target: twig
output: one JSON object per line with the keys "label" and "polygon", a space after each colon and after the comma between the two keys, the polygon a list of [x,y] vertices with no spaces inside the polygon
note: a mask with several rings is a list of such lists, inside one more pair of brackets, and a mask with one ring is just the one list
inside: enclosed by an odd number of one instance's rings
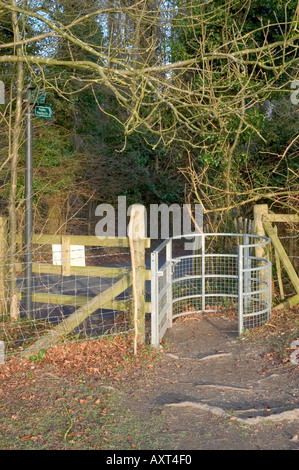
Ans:
{"label": "twig", "polygon": [[64,435],[64,440],[65,442],[67,438],[69,433],[73,426],[74,422],[67,409],[65,405],[65,404],[62,405],[64,406],[68,419],[69,417],[70,424]]}
{"label": "twig", "polygon": [[265,326],[267,326],[277,329],[277,326],[274,325],[270,323],[265,323],[264,327]]}

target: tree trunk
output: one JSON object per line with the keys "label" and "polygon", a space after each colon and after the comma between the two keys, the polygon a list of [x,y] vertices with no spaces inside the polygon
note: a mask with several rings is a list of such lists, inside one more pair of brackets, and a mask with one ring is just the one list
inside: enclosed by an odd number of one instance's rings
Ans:
{"label": "tree trunk", "polygon": [[[10,238],[10,251],[9,249],[10,258],[9,262],[10,266],[9,270],[10,290],[10,317],[11,321],[17,321],[19,318],[18,301],[18,297],[16,285],[16,240],[17,228],[16,205],[17,177],[17,168],[19,157],[19,150],[21,138],[22,126],[22,108],[24,81],[24,66],[22,62],[18,62],[16,66],[17,73],[16,82],[16,88],[17,92],[15,109],[14,124],[11,133],[11,145],[10,149],[11,155],[11,182],[9,202],[9,216]],[[20,41],[20,34],[17,13],[12,11],[12,22],[15,42]],[[16,46],[15,53],[18,57],[22,55],[22,51],[20,46]],[[16,6],[15,0],[11,0],[12,6]],[[12,110],[12,99],[11,101],[11,112]]]}

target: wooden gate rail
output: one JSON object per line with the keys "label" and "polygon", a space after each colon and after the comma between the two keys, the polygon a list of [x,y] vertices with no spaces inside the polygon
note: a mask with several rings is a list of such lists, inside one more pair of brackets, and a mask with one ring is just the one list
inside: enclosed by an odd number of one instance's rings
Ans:
{"label": "wooden gate rail", "polygon": [[[299,302],[299,278],[277,234],[277,228],[271,224],[274,223],[299,223],[299,214],[276,214],[271,211],[270,212],[267,204],[254,205],[254,222],[256,233],[262,236],[268,235],[271,241],[275,251],[278,278],[281,296],[284,298],[280,261],[282,262],[296,292],[296,295],[286,301],[281,303],[273,309],[278,310],[284,308],[288,308],[295,305]],[[265,253],[261,253],[259,248],[257,248],[256,256],[261,256]]]}
{"label": "wooden gate rail", "polygon": [[[55,265],[48,263],[40,263],[34,262],[32,265],[32,272],[36,274],[44,274],[70,276],[76,275],[83,276],[109,278],[121,279],[125,275],[130,274],[131,269],[123,267],[118,268],[114,267],[90,266],[71,266],[70,253],[70,245],[74,246],[105,247],[119,247],[130,248],[129,238],[119,238],[115,237],[99,238],[95,236],[61,235],[33,234],[32,245],[51,245],[56,244],[62,246],[62,265]],[[55,304],[60,305],[83,306],[93,298],[88,297],[60,294],[55,294],[39,292],[32,292],[32,302]],[[130,306],[128,301],[116,300],[112,298],[106,302],[104,308],[109,310],[126,311]],[[146,281],[151,279],[151,271],[144,266],[139,266],[139,275]],[[138,250],[142,244],[142,251],[150,247],[150,239],[146,238],[138,242]],[[143,299],[141,303],[144,305],[144,313],[151,313],[151,302],[146,302],[144,298],[145,292],[143,288]],[[17,263],[16,268],[16,272],[22,272],[25,267],[25,263]],[[24,239],[23,235],[17,235],[17,243],[22,246]],[[22,299],[25,291],[19,290],[19,299]]]}

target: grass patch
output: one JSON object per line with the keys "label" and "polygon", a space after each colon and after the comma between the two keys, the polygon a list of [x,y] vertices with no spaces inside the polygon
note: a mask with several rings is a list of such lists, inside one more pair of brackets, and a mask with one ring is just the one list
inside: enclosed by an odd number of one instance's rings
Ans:
{"label": "grass patch", "polygon": [[0,365],[0,450],[50,450],[135,449],[151,449],[160,448],[167,430],[163,414],[138,416],[127,408],[123,400],[125,388],[132,381],[140,381],[151,375],[160,356],[149,346],[140,348],[136,357],[133,353],[133,338],[129,334],[96,340],[58,346],[48,349],[39,361],[9,359],[6,365]]}
{"label": "grass patch", "polygon": [[[74,384],[70,387],[63,383],[56,386],[54,391],[51,382],[45,383],[44,379],[42,390],[39,383],[35,383],[29,388],[27,396],[12,396],[10,402],[1,404],[0,430],[0,450],[100,450],[115,449],[119,450],[136,449],[159,449],[165,443],[167,438],[166,434],[167,428],[163,413],[149,416],[139,416],[128,409],[123,401],[121,392],[112,392],[105,390],[101,390],[90,382]],[[43,402],[47,396],[47,405]]]}

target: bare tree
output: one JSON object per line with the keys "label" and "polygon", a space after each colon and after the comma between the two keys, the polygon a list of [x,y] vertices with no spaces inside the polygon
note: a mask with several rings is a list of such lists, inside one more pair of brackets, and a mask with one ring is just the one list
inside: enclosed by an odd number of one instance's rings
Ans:
{"label": "bare tree", "polygon": [[[17,228],[16,205],[17,179],[17,170],[19,158],[19,151],[21,143],[23,128],[23,102],[24,80],[24,65],[22,60],[16,61],[16,77],[15,82],[16,94],[14,110],[14,114],[10,114],[12,122],[9,130],[11,134],[10,140],[10,156],[11,176],[10,185],[9,212],[10,254],[10,270],[9,274],[10,280],[10,316],[12,321],[18,320],[19,316],[18,302],[18,298],[16,286],[16,240]],[[21,40],[18,16],[14,8],[16,8],[16,0],[11,0],[11,15],[14,38],[14,42],[18,44]],[[14,57],[22,59],[22,52],[21,45],[15,45],[14,50]],[[11,98],[10,103],[11,109],[15,101]],[[11,89],[11,95],[14,92],[12,84]]]}
{"label": "bare tree", "polygon": [[[242,150],[245,162],[252,142],[265,139],[256,120],[256,106],[275,93],[286,94],[298,65],[298,7],[289,18],[286,13],[284,21],[263,22],[251,29],[246,28],[253,2],[248,1],[243,4],[236,0],[221,2],[204,1],[175,3],[150,0],[95,2],[75,2],[67,7],[61,2],[44,2],[40,5],[34,0],[24,5],[0,0],[0,9],[14,18],[14,40],[1,43],[0,67],[16,64],[18,72],[14,126],[11,152],[13,169],[17,163],[17,154],[21,129],[21,106],[24,72],[33,82],[42,83],[66,99],[84,89],[100,86],[115,97],[122,112],[114,116],[123,126],[125,137],[137,131],[145,136],[150,132],[156,139],[150,143],[155,147],[160,143],[169,148],[173,143],[188,155],[188,165],[182,166],[181,171],[186,176],[192,197],[203,203],[205,212],[219,212],[265,198],[283,201],[286,193],[294,198],[299,194],[294,177],[289,172],[287,189],[276,187],[264,180],[260,187],[250,180],[250,168],[241,174],[236,152]],[[105,33],[96,43],[89,34],[82,35],[82,30],[89,24],[100,25]],[[69,90],[59,78],[59,72],[67,69],[70,73],[68,81],[77,82],[76,90]],[[13,172],[10,208],[12,233],[16,230],[14,223],[15,187]],[[185,44],[184,54],[176,54],[176,42]],[[24,26],[21,35],[17,24],[21,21]],[[38,45],[34,54],[29,48]],[[98,102],[103,112],[110,113]],[[8,52],[14,46],[14,53]],[[280,169],[276,166],[272,173]]]}

